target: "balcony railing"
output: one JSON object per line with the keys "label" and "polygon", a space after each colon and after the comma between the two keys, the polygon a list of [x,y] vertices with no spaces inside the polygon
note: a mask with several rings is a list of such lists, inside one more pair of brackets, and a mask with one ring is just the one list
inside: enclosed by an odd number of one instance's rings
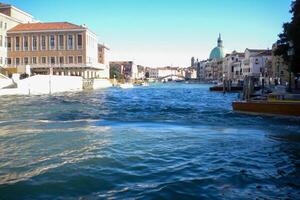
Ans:
{"label": "balcony railing", "polygon": [[[39,68],[51,68],[49,67],[56,68],[89,68],[102,69],[102,70],[106,69],[106,65],[100,64],[94,64],[94,65],[91,63],[84,63],[82,64],[29,64],[29,65],[32,69]],[[7,65],[7,67],[16,67],[16,66],[20,67],[24,67],[27,65],[23,64],[9,64],[11,65]]]}

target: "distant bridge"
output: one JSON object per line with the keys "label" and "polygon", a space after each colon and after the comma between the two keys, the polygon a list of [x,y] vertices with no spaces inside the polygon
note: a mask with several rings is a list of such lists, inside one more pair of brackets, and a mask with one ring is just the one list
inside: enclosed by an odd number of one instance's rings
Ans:
{"label": "distant bridge", "polygon": [[180,75],[171,74],[163,77],[159,77],[156,79],[160,81],[168,79],[177,80],[185,80],[186,78],[185,77]]}

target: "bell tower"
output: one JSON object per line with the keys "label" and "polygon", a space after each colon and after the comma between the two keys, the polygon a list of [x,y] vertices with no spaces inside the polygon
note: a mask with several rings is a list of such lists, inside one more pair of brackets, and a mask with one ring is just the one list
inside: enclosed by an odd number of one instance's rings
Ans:
{"label": "bell tower", "polygon": [[221,34],[219,33],[218,43],[218,47],[223,47],[223,42],[221,38]]}

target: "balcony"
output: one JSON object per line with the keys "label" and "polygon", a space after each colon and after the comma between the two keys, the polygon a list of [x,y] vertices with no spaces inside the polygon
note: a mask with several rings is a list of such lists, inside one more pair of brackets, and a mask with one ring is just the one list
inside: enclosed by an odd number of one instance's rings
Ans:
{"label": "balcony", "polygon": [[[97,69],[104,70],[108,67],[105,65],[97,63],[99,64],[95,64],[89,63],[84,63],[82,64],[29,64],[29,65],[32,69],[43,68],[76,68],[92,68]],[[22,68],[23,67],[25,68],[26,65],[24,64],[17,64],[19,65],[13,64],[9,64],[11,65],[7,65],[7,67],[15,67],[17,66]]]}

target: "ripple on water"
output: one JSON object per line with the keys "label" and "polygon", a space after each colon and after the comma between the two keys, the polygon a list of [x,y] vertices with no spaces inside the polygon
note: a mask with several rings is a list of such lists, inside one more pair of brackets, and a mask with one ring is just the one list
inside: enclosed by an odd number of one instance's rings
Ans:
{"label": "ripple on water", "polygon": [[147,199],[250,199],[258,198],[265,199],[289,198],[299,199],[300,177],[299,168],[300,159],[299,150],[300,120],[295,118],[261,117],[233,113],[231,109],[231,101],[236,98],[237,94],[210,93],[206,85],[165,84],[165,85],[127,90],[114,89],[46,96],[24,97],[5,97],[0,99],[0,199],[77,199],[81,197],[88,199],[110,198]]}

